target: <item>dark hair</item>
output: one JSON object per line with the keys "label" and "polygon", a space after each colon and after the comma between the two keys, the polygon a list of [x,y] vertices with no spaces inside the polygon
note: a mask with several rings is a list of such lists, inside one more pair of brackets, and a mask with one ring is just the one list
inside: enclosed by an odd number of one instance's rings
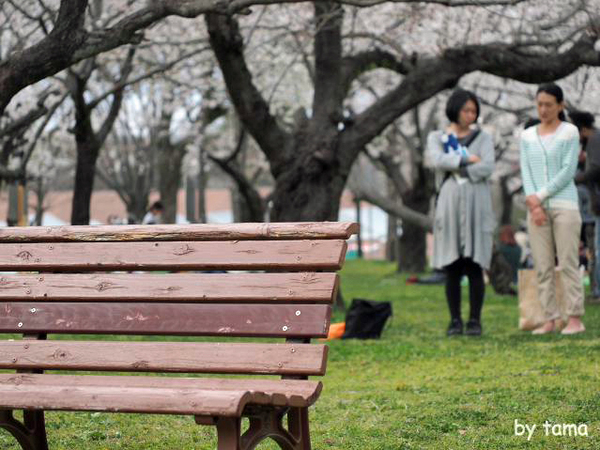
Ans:
{"label": "dark hair", "polygon": [[459,88],[454,91],[449,98],[446,105],[446,115],[450,122],[454,123],[458,123],[460,111],[466,103],[470,100],[475,103],[477,112],[476,119],[479,117],[480,105],[478,100],[475,94],[469,91]]}
{"label": "dark hair", "polygon": [[584,111],[578,111],[577,110],[569,112],[569,118],[574,125],[580,130],[583,128],[588,128],[590,129],[594,127],[595,117],[591,113]]}
{"label": "dark hair", "polygon": [[163,205],[160,201],[156,201],[151,205],[150,210],[158,210],[162,211],[164,208],[163,209]]}
{"label": "dark hair", "polygon": [[524,125],[524,129],[531,128],[529,127],[535,126],[541,123],[540,119],[536,118],[528,118]]}
{"label": "dark hair", "polygon": [[[536,94],[536,98],[541,92],[554,96],[556,99],[557,103],[561,104],[564,100],[564,93],[561,87],[554,83],[546,83],[539,86]],[[562,121],[566,121],[566,116],[563,110],[559,114],[559,119]]]}

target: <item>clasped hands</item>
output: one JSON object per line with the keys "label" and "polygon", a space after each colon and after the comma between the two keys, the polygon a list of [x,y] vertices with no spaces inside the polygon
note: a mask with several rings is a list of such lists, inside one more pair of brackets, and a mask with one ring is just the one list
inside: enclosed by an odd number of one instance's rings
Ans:
{"label": "clasped hands", "polygon": [[533,194],[526,197],[526,204],[530,214],[533,221],[537,226],[541,226],[545,224],[547,220],[547,216],[545,211],[537,195]]}

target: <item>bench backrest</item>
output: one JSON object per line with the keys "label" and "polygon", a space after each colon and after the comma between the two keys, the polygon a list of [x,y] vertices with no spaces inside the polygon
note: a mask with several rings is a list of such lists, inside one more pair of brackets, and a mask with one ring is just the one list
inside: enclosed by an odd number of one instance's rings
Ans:
{"label": "bench backrest", "polygon": [[327,347],[322,345],[305,345],[313,338],[326,336],[339,280],[336,271],[342,267],[346,251],[346,240],[357,231],[357,225],[349,223],[274,223],[268,224],[114,226],[98,227],[85,226],[8,228],[0,231],[0,333],[17,333],[39,338],[49,334],[159,335],[286,338],[286,343],[225,342],[148,342],[40,340],[0,340],[0,369],[41,370],[80,370],[267,374],[300,377],[325,374]]}

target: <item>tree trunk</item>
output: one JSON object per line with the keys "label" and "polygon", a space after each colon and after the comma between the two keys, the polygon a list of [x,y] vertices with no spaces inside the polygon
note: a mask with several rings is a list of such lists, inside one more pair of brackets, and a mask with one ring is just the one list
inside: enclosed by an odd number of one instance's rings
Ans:
{"label": "tree trunk", "polygon": [[160,198],[164,208],[162,219],[162,223],[176,223],[177,203],[177,196],[179,188],[181,184],[181,172],[182,162],[186,152],[184,144],[175,146],[162,144],[159,148],[159,153],[158,162],[159,160]]}
{"label": "tree trunk", "polygon": [[399,241],[397,233],[398,223],[398,219],[393,216],[388,214],[388,225],[386,247],[386,260],[393,262],[398,260],[398,253]]}
{"label": "tree trunk", "polygon": [[237,185],[231,189],[234,217],[234,222],[252,222],[256,223],[264,221],[265,213],[265,207],[261,198],[255,190],[249,191],[242,191],[241,185]]}
{"label": "tree trunk", "polygon": [[315,6],[315,22],[317,30],[314,43],[315,63],[315,87],[313,100],[312,117],[299,120],[293,132],[287,133],[270,113],[268,104],[252,81],[252,77],[244,59],[243,39],[237,22],[234,18],[209,14],[205,16],[209,32],[211,45],[218,60],[233,103],[244,126],[251,133],[269,161],[275,184],[271,221],[310,221],[337,220],[341,194],[354,158],[347,158],[343,165],[347,169],[341,170],[340,154],[344,153],[339,146],[340,133],[339,126],[343,119],[344,84],[342,78],[342,53],[341,36],[343,10],[341,6],[328,2],[318,2]]}
{"label": "tree trunk", "polygon": [[206,200],[206,190],[207,186],[208,176],[206,169],[206,158],[204,146],[204,142],[202,141],[199,146],[198,155],[199,172],[198,175],[198,205],[197,218],[199,223],[207,223]]}
{"label": "tree trunk", "polygon": [[77,142],[77,156],[74,191],[72,206],[71,225],[88,225],[90,222],[90,215],[91,197],[94,185],[96,161],[99,153],[99,147],[88,141]]}
{"label": "tree trunk", "polygon": [[[426,243],[427,231],[422,227],[404,221],[402,225],[402,233],[400,240],[398,259],[398,272],[423,272],[427,266],[426,253]],[[423,214],[427,214],[430,206],[430,199],[428,195],[424,195],[423,190],[419,189],[407,195],[404,200],[406,206],[414,210]]]}
{"label": "tree trunk", "polygon": [[314,42],[315,66],[315,87],[313,97],[313,115],[309,121],[300,120],[293,136],[292,156],[275,172],[276,184],[273,197],[274,207],[273,212],[275,221],[338,221],[341,195],[353,161],[344,161],[348,170],[342,170],[340,157],[345,149],[340,148],[340,135],[339,126],[343,119],[344,86],[342,80],[342,31],[343,9],[340,5],[329,2],[319,2],[314,4],[317,31]]}
{"label": "tree trunk", "polygon": [[[394,216],[388,213],[388,221],[386,247],[386,259],[391,262],[398,261],[399,255],[398,219]],[[388,192],[395,200],[398,194],[394,186],[392,181],[388,178]]]}
{"label": "tree trunk", "polygon": [[334,221],[338,220],[341,195],[347,180],[348,172],[342,173],[336,155],[337,140],[315,134],[312,142],[306,142],[297,147],[300,154],[291,164],[284,168],[277,178],[272,198],[273,203],[272,221]]}
{"label": "tree trunk", "polygon": [[132,221],[137,224],[141,223],[148,209],[148,196],[140,195],[138,196],[134,196],[130,202],[128,202],[126,206],[127,210],[127,218],[128,222]]}
{"label": "tree trunk", "polygon": [[337,221],[339,213],[340,200],[344,184],[341,180],[333,181],[330,173],[324,173],[315,179],[304,178],[300,176],[300,170],[294,170],[286,173],[296,180],[292,183],[284,182],[276,184],[273,197],[274,206],[273,211],[273,221],[283,222],[290,221]]}
{"label": "tree trunk", "polygon": [[508,179],[505,177],[501,177],[499,181],[501,191],[502,211],[500,219],[500,225],[507,225],[512,223],[512,212],[513,196],[510,191],[508,187]]}
{"label": "tree trunk", "polygon": [[187,176],[185,182],[185,202],[186,220],[190,223],[197,223],[196,206],[196,182],[195,178],[191,176]]}
{"label": "tree trunk", "polygon": [[44,185],[43,178],[38,178],[34,184],[35,188],[34,187],[37,198],[37,201],[35,213],[35,220],[34,222],[36,226],[41,226],[43,221],[44,209],[43,205],[46,193],[46,189]]}
{"label": "tree trunk", "polygon": [[363,258],[362,242],[361,231],[361,200],[355,197],[354,200],[356,213],[355,218],[356,216],[356,223],[360,226],[356,236],[357,238],[357,258]]}
{"label": "tree trunk", "polygon": [[247,208],[244,208],[244,202],[240,193],[240,191],[237,186],[233,186],[229,191],[231,192],[231,210],[233,214],[233,222],[238,223],[243,222],[243,218],[247,216]]}

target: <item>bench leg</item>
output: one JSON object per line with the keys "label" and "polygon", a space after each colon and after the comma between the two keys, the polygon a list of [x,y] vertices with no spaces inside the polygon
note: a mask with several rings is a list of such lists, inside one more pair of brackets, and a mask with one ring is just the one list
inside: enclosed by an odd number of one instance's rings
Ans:
{"label": "bench leg", "polygon": [[[276,442],[282,450],[310,450],[310,438],[308,424],[308,408],[292,408],[288,409],[271,409],[258,411],[250,415],[250,427],[242,437],[242,450],[253,450],[259,443],[265,439],[270,438]],[[287,412],[288,418],[288,431],[283,427],[282,421]]]}
{"label": "bench leg", "polygon": [[288,414],[288,428],[291,434],[295,436],[297,440],[297,450],[311,450],[308,408],[291,408]]}
{"label": "bench leg", "polygon": [[15,419],[11,410],[2,410],[0,413],[0,428],[4,428],[13,435],[24,450],[48,450],[45,428],[44,411],[24,411],[24,424]]}
{"label": "bench leg", "polygon": [[218,439],[218,450],[242,450],[241,443],[241,418],[236,418],[222,417],[217,419],[216,423]]}

